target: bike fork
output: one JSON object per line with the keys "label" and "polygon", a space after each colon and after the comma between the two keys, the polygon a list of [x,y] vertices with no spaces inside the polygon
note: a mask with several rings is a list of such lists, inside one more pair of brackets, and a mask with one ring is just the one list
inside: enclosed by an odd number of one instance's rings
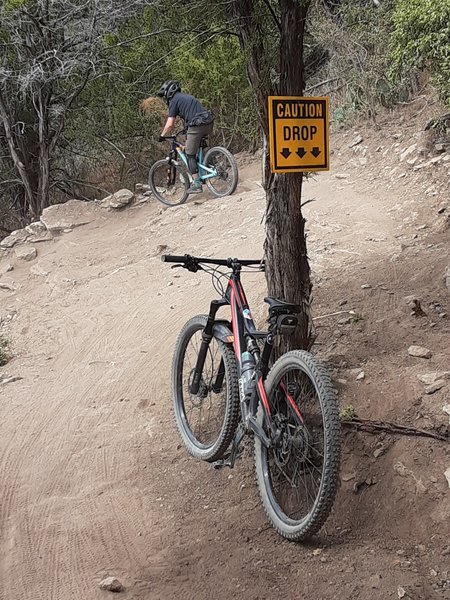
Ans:
{"label": "bike fork", "polygon": [[[194,370],[194,375],[189,387],[189,392],[193,395],[197,395],[199,390],[204,365],[210,343],[213,337],[213,326],[217,312],[224,303],[222,300],[215,300],[211,302],[210,309],[206,325],[202,333],[202,340],[199,351],[196,364]],[[219,369],[218,379],[220,378],[221,370]],[[219,381],[214,385],[218,385]]]}

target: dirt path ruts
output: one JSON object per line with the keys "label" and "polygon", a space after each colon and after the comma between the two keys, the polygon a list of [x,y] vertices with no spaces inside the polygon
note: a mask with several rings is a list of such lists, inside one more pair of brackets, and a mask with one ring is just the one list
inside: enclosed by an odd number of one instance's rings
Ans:
{"label": "dirt path ruts", "polygon": [[[97,588],[101,578],[110,574],[119,577],[127,588],[122,597],[135,600],[185,598],[362,598],[396,597],[398,584],[415,591],[411,598],[444,598],[432,586],[431,567],[441,574],[446,559],[439,554],[445,539],[444,487],[418,497],[408,481],[394,478],[391,462],[419,448],[417,468],[428,470],[433,459],[441,465],[442,451],[430,442],[399,441],[394,454],[374,465],[381,495],[374,496],[375,484],[357,496],[350,491],[353,481],[343,482],[334,515],[314,546],[297,546],[281,541],[266,525],[255,490],[250,450],[234,471],[219,472],[189,459],[181,447],[170,415],[169,370],[174,340],[185,319],[206,309],[213,292],[208,277],[170,270],[156,255],[157,244],[166,244],[171,252],[259,257],[262,242],[264,202],[260,188],[251,181],[259,169],[249,166],[240,190],[232,198],[163,211],[154,203],[116,214],[38,247],[40,264],[49,272],[48,278],[29,276],[29,265],[15,265],[16,294],[1,293],[1,313],[18,312],[11,329],[16,357],[6,368],[24,379],[1,389],[0,494],[0,597],[5,600],[95,600],[108,596]],[[353,296],[363,311],[395,310],[399,303],[399,290],[388,297],[360,297],[364,277],[377,277],[389,286],[399,286],[404,273],[389,260],[401,248],[396,236],[402,224],[398,213],[388,213],[396,192],[366,195],[362,189],[325,174],[307,184],[306,193],[317,199],[305,208],[309,223],[309,244],[316,287],[316,313],[335,309],[341,299]],[[343,472],[359,469],[371,454],[372,438],[346,436]],[[245,280],[252,304],[259,307],[265,289],[262,275],[249,275]],[[342,352],[332,327],[319,333],[319,341],[332,352]],[[391,388],[399,385],[396,366],[377,375],[379,381],[389,379]],[[360,406],[370,409],[371,386],[378,386],[375,375],[362,396]],[[357,352],[366,332],[349,332]],[[389,398],[374,411],[395,410]],[[408,384],[402,387],[403,411],[409,399]],[[351,386],[342,392],[346,399],[359,396]],[[430,526],[436,537],[429,553]],[[389,505],[389,485],[397,505]],[[414,529],[410,525],[423,517],[424,523]],[[324,548],[318,553],[311,552],[318,544]]]}

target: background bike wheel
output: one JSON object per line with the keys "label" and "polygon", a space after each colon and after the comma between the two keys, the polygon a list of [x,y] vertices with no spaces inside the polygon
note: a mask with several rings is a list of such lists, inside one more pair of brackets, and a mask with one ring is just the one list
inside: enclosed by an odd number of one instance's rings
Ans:
{"label": "background bike wheel", "polygon": [[152,192],[159,201],[167,205],[172,206],[178,205],[184,203],[188,197],[187,190],[189,186],[189,179],[185,171],[174,165],[170,165],[165,159],[155,162],[149,173],[149,185]]}
{"label": "background bike wheel", "polygon": [[221,197],[231,195],[236,189],[238,181],[238,168],[235,160],[233,156],[227,149],[220,147],[212,147],[206,154],[204,160],[204,164],[210,168],[214,168],[218,173],[216,177],[206,179],[205,181],[208,188],[216,197]]}
{"label": "background bike wheel", "polygon": [[[263,505],[269,521],[279,534],[288,539],[298,541],[316,533],[322,526],[330,513],[338,485],[341,437],[338,404],[329,376],[323,366],[306,351],[291,351],[279,358],[271,370],[265,384],[272,420],[280,432],[279,441],[274,447],[267,449],[255,436],[255,462],[257,481]],[[260,405],[258,412],[258,422],[267,431],[266,419]],[[292,408],[288,395],[297,408]]]}
{"label": "background bike wheel", "polygon": [[[233,350],[222,341],[212,338],[205,361],[198,394],[194,395],[189,392],[189,385],[197,359],[202,337],[202,333],[207,321],[206,315],[199,315],[189,320],[181,331],[176,344],[172,367],[172,391],[174,412],[177,426],[182,439],[189,453],[196,458],[211,462],[220,459],[228,447],[234,435],[239,417],[239,395],[236,362]],[[213,387],[220,369],[223,375],[221,388],[215,391]]]}

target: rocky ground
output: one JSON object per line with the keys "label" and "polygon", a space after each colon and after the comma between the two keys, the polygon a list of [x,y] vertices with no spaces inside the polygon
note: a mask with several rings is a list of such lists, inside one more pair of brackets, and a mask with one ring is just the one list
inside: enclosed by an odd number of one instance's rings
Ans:
{"label": "rocky ground", "polygon": [[[448,441],[383,431],[373,434],[345,427],[341,484],[332,516],[319,536],[304,546],[283,542],[266,524],[255,487],[250,447],[233,471],[219,471],[189,458],[179,442],[170,411],[169,372],[174,340],[183,323],[194,314],[205,311],[214,293],[207,275],[173,271],[160,261],[160,253],[260,257],[264,231],[264,197],[258,182],[260,165],[250,157],[240,156],[240,184],[234,196],[219,201],[204,194],[175,209],[165,209],[148,195],[124,193],[97,204],[71,203],[47,210],[41,221],[3,241],[0,268],[0,340],[9,337],[11,360],[0,369],[0,540],[0,598],[7,600],[101,599],[115,591],[126,599],[225,598],[305,598],[309,600],[403,598],[437,600],[450,597],[450,455]],[[399,424],[445,435],[449,426],[450,317],[449,198],[450,152],[423,130],[424,113],[407,108],[379,119],[379,129],[367,126],[332,135],[332,171],[309,178],[305,186],[308,241],[314,284],[315,352],[332,371],[342,409],[363,418]],[[256,274],[243,279],[255,314],[263,322],[264,276]]]}

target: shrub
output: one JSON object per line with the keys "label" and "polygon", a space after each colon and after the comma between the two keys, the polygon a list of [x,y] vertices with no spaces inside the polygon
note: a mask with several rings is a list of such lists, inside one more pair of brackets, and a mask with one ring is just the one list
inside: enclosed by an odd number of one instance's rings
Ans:
{"label": "shrub", "polygon": [[450,2],[446,0],[398,0],[392,16],[394,28],[390,43],[393,62],[392,74],[396,80],[405,79],[409,76],[411,70],[429,71],[432,77],[433,82],[440,93],[445,103],[450,107]]}

